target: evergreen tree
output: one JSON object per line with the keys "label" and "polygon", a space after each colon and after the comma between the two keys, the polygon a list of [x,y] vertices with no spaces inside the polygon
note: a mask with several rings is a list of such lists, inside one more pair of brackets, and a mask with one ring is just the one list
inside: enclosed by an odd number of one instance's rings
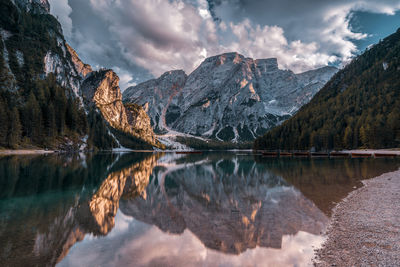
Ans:
{"label": "evergreen tree", "polygon": [[[352,149],[360,147],[371,148],[377,148],[400,147],[400,77],[398,73],[400,66],[400,28],[396,32],[356,58],[342,70],[337,73],[315,96],[308,104],[304,106],[291,118],[269,132],[254,143],[254,149],[309,149],[314,146],[317,150],[336,149],[341,149],[345,148]],[[382,62],[386,62],[389,66],[385,70],[382,66]],[[305,137],[309,136],[309,144]]]}
{"label": "evergreen tree", "polygon": [[46,113],[46,117],[45,126],[47,137],[52,138],[56,136],[57,134],[56,118],[55,114],[55,110],[54,106],[52,102],[50,102],[50,103],[47,107]]}
{"label": "evergreen tree", "polygon": [[8,126],[8,120],[7,111],[8,107],[3,99],[0,96],[0,146],[7,146],[7,142]]}
{"label": "evergreen tree", "polygon": [[21,138],[21,126],[19,113],[18,109],[15,107],[11,110],[9,120],[10,118],[10,124],[7,141],[8,141],[8,146],[13,149],[17,148],[20,142]]}
{"label": "evergreen tree", "polygon": [[352,127],[348,126],[347,126],[345,130],[344,136],[343,139],[344,148],[349,149],[351,149],[353,146],[353,132]]}
{"label": "evergreen tree", "polygon": [[78,108],[79,108],[75,101],[70,97],[71,98],[68,98],[66,110],[66,124],[69,129],[73,131],[77,130],[78,126]]}
{"label": "evergreen tree", "polygon": [[59,134],[63,135],[65,130],[66,108],[67,110],[67,100],[63,88],[61,88],[57,86],[55,86],[55,92],[54,101],[55,107],[57,107],[58,112],[56,112],[56,119],[58,131]]}
{"label": "evergreen tree", "polygon": [[42,121],[42,116],[40,107],[32,91],[31,92],[28,98],[24,108],[23,111],[23,124],[25,131],[27,137],[32,139],[32,141],[36,142],[40,142],[41,137]]}

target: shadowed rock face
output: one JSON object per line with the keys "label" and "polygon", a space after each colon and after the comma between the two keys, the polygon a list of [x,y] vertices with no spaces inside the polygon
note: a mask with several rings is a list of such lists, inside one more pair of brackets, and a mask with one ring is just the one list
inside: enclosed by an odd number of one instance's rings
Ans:
{"label": "shadowed rock face", "polygon": [[183,70],[177,70],[164,73],[160,78],[148,81],[142,84],[138,87],[131,87],[124,91],[124,100],[142,105],[149,116],[150,117],[152,126],[155,132],[162,132],[166,130],[166,126],[174,118],[180,116],[180,112],[179,107],[176,106],[176,97],[179,95],[185,84],[187,76]]}
{"label": "shadowed rock face", "polygon": [[150,125],[150,121],[147,115],[143,110],[143,108],[139,106],[134,110],[130,104],[127,108],[122,101],[122,95],[119,86],[119,78],[115,72],[111,70],[99,70],[101,71],[92,72],[84,81],[81,88],[85,102],[89,105],[95,105],[101,112],[106,121],[114,128],[126,133],[128,133],[154,146],[157,146],[157,140]]}
{"label": "shadowed rock face", "polygon": [[281,247],[282,235],[292,235],[300,231],[304,231],[314,234],[319,234],[324,228],[328,219],[312,202],[307,199],[295,188],[287,184],[282,178],[257,167],[254,162],[241,162],[239,165],[237,159],[223,160],[217,163],[187,164],[155,169],[156,177],[146,189],[147,198],[123,199],[119,205],[122,212],[144,222],[158,226],[161,230],[172,233],[182,233],[186,228],[197,236],[206,247],[227,253],[238,254],[256,246],[277,248]]}
{"label": "shadowed rock face", "polygon": [[39,13],[49,13],[50,11],[50,5],[48,1],[49,0],[15,0],[15,4],[16,3],[23,7],[28,11]]}
{"label": "shadowed rock face", "polygon": [[167,72],[157,79],[148,81],[125,90],[124,95],[124,100],[145,106],[152,121],[153,128],[157,131],[162,132],[171,129],[181,132],[228,141],[238,142],[252,140],[295,113],[302,105],[306,104],[331,77],[338,69],[331,67],[326,67],[299,74],[296,74],[289,70],[280,70],[276,58],[254,60],[235,53],[229,53],[208,58],[195,70],[188,76],[182,71],[173,71]]}

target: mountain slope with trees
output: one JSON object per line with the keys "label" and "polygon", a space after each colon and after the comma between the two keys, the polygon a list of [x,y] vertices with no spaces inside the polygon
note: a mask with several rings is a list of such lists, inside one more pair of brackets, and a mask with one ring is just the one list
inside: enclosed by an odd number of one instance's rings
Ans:
{"label": "mountain slope with trees", "polygon": [[317,150],[348,149],[363,148],[387,148],[400,146],[400,28],[396,33],[392,34],[357,57],[343,69],[336,74],[332,78],[315,96],[309,103],[301,108],[295,116],[276,127],[255,141],[254,148],[272,150],[278,149],[293,150],[305,150],[313,148]]}
{"label": "mountain slope with trees", "polygon": [[[0,146],[12,148],[25,147],[54,147],[59,144],[71,141],[77,144],[86,133],[91,125],[99,125],[98,121],[88,122],[86,115],[72,89],[57,82],[57,77],[52,73],[45,74],[46,63],[44,59],[49,50],[58,55],[63,55],[63,50],[59,44],[64,41],[60,25],[56,19],[48,13],[40,4],[33,2],[29,5],[22,5],[21,1],[14,3],[7,0],[0,0],[1,9],[0,20],[1,33],[0,43]],[[60,57],[63,61],[67,61],[67,55]],[[114,141],[109,138],[109,146]],[[96,120],[96,115],[91,117]],[[65,136],[69,136],[66,142]],[[104,145],[94,144],[101,147]]]}
{"label": "mountain slope with trees", "polygon": [[[65,150],[92,149],[110,149],[122,145],[130,148],[151,149],[156,142],[155,137],[152,144],[139,135],[134,135],[130,132],[120,127],[119,122],[111,123],[109,118],[115,115],[113,110],[101,110],[97,107],[89,104],[84,101],[81,87],[85,80],[101,72],[93,71],[91,67],[80,60],[77,54],[65,41],[60,23],[49,12],[50,8],[47,0],[0,0],[0,148],[45,148]],[[92,88],[95,92],[103,90],[103,95],[115,93],[121,95],[118,84],[119,80],[115,73],[114,86],[106,80],[101,82],[105,85],[101,88]],[[140,121],[146,120],[147,114],[142,114]],[[152,132],[146,135],[154,136]]]}

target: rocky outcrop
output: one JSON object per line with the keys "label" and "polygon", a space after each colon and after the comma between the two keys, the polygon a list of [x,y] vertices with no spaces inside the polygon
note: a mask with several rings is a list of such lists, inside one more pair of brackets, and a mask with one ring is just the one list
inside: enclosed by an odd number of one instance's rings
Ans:
{"label": "rocky outcrop", "polygon": [[[149,149],[159,145],[150,126],[150,121],[144,111],[138,109],[135,119],[132,111],[128,122],[127,112],[122,102],[122,97],[119,87],[119,77],[111,70],[103,70],[93,73],[91,66],[82,62],[75,50],[66,43],[60,23],[54,17],[49,14],[50,6],[48,0],[7,0],[1,2],[1,8],[9,11],[9,16],[4,18],[0,24],[0,71],[4,77],[1,83],[1,87],[14,94],[11,98],[17,104],[17,109],[21,109],[26,99],[25,95],[31,91],[19,90],[21,86],[32,85],[33,89],[39,80],[52,84],[55,82],[63,88],[65,96],[65,102],[72,103],[73,107],[81,117],[92,114],[92,107],[98,108],[103,116],[90,116],[89,121],[89,127],[85,130],[77,130],[78,133],[64,138],[50,138],[58,141],[31,140],[31,136],[25,136],[31,141],[40,146],[44,144],[63,149],[71,147],[78,149],[84,149],[94,147],[101,149],[110,149],[115,145],[133,148]],[[55,114],[66,113],[65,104],[51,103],[55,95],[46,94],[45,99],[41,99],[40,106],[51,105]],[[17,24],[21,20],[30,22],[34,25],[43,25],[42,30],[29,26],[31,23]],[[42,121],[46,120],[46,111],[40,114]],[[105,119],[111,127],[104,124],[101,117]],[[42,124],[37,124],[33,127],[42,128]],[[22,18],[14,20],[17,13]],[[25,69],[30,69],[29,75],[26,75]],[[32,47],[36,47],[35,53],[32,53]],[[67,125],[67,127],[74,128],[77,126]],[[64,121],[56,124],[64,125]],[[84,104],[83,95],[87,101]],[[103,136],[100,138],[92,138],[96,136]],[[25,135],[26,130],[21,129]],[[8,133],[7,128],[3,132]],[[112,128],[119,130],[114,132]],[[56,132],[61,132],[59,128]]]}
{"label": "rocky outcrop", "polygon": [[112,127],[125,131],[129,130],[125,109],[122,103],[122,97],[119,86],[119,78],[116,73],[111,70],[101,70],[94,73],[84,81],[81,88],[82,90],[84,100],[87,105],[95,104],[99,109],[106,120]]}
{"label": "rocky outcrop", "polygon": [[[72,90],[74,97],[81,99],[80,84],[81,86],[81,78],[76,71],[74,67],[73,63],[66,58],[66,54],[60,55],[50,50],[46,54],[44,58],[44,72],[46,76],[52,73],[55,75],[57,81],[60,85],[64,87]],[[66,44],[64,40],[60,38],[58,45],[64,52],[66,48],[65,46]],[[67,90],[67,95],[71,94]]]}
{"label": "rocky outcrop", "polygon": [[256,60],[244,57],[237,53],[227,53],[206,59],[201,65],[188,76],[182,71],[171,71],[164,74],[159,78],[128,88],[124,93],[123,100],[139,104],[145,107],[151,119],[153,127],[156,132],[166,132],[171,129],[179,132],[226,141],[240,142],[253,140],[292,115],[303,105],[307,103],[330,78],[338,69],[331,67],[326,67],[300,74],[296,74],[289,70],[279,69],[277,59],[273,58]]}
{"label": "rocky outcrop", "polygon": [[99,109],[103,116],[110,126],[125,133],[131,134],[137,138],[146,142],[154,146],[159,146],[150,125],[150,120],[142,109],[135,110],[130,106],[127,110],[122,101],[122,95],[119,86],[119,78],[114,71],[105,69],[100,71],[92,72],[82,84],[81,89],[85,103],[88,105],[94,105]]}
{"label": "rocky outcrop", "polygon": [[77,71],[82,78],[84,78],[90,73],[93,71],[91,66],[88,64],[83,63],[74,49],[66,43],[66,47],[71,56],[72,61]]}
{"label": "rocky outcrop", "polygon": [[150,140],[150,143],[157,143],[157,140],[152,129],[150,119],[146,112],[145,111],[142,106],[135,104],[131,104],[127,103],[129,104],[125,104],[125,108],[127,116],[127,119],[132,131],[136,132],[137,135],[142,137],[145,140]]}

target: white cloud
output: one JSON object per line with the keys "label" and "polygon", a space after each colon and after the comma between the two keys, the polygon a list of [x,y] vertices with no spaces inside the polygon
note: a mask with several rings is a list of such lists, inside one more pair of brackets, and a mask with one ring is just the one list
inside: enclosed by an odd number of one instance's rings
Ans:
{"label": "white cloud", "polygon": [[201,55],[204,48],[215,46],[210,44],[217,41],[215,30],[215,26],[210,16],[205,16],[204,9],[198,9],[194,6],[180,1],[154,0],[140,0],[125,2],[117,2],[105,0],[99,1],[91,0],[92,7],[103,16],[106,18],[109,24],[109,31],[116,35],[117,44],[119,49],[125,58],[146,69],[157,76],[170,69],[179,68],[190,70],[204,58]]}
{"label": "white cloud", "polygon": [[135,82],[133,76],[131,75],[133,74],[128,71],[117,66],[112,67],[112,69],[116,72],[120,79],[119,84],[120,88],[122,92],[128,87],[137,85],[137,82]]}
{"label": "white cloud", "polygon": [[[298,72],[322,66],[334,62],[347,62],[358,51],[353,41],[365,38],[365,34],[353,32],[349,24],[349,20],[353,11],[360,10],[378,13],[392,14],[400,8],[399,0],[342,0],[328,1],[316,0],[302,1],[282,0],[278,2],[271,0],[260,1],[250,0],[231,1],[221,0],[215,2],[215,7],[210,13],[207,0],[68,0],[73,8],[72,14],[67,0],[51,0],[52,13],[58,15],[66,35],[83,59],[88,59],[91,64],[109,67],[115,66],[124,71],[125,76],[129,71],[135,79],[141,81],[149,76],[144,75],[146,70],[155,76],[172,69],[182,69],[189,73],[208,56],[235,51],[254,58],[276,57],[281,67],[288,68]],[[120,84],[129,84],[132,77],[126,76]],[[213,20],[210,14],[217,14],[220,20]]]}
{"label": "white cloud", "polygon": [[400,9],[400,2],[391,0],[375,1],[354,1],[348,0],[326,1],[317,0],[301,1],[282,0],[278,3],[272,0],[258,1],[249,0],[235,1],[215,1],[216,6],[213,10],[224,23],[229,21],[233,33],[240,40],[227,46],[254,57],[277,57],[280,64],[285,67],[297,71],[301,71],[321,66],[335,61],[345,63],[349,61],[358,51],[354,41],[366,38],[367,34],[352,32],[349,21],[353,12],[359,10],[377,13],[393,14]]}
{"label": "white cloud", "polygon": [[253,26],[250,21],[247,19],[242,22],[237,24],[231,23],[230,28],[238,41],[231,43],[229,47],[230,50],[239,52],[254,58],[277,57],[280,67],[288,68],[296,72],[299,72],[314,68],[334,62],[337,58],[328,54],[319,52],[319,48],[318,44],[314,42],[310,43],[304,43],[298,40],[290,42],[286,39],[283,29],[277,26],[266,26],[262,27],[259,25]]}

